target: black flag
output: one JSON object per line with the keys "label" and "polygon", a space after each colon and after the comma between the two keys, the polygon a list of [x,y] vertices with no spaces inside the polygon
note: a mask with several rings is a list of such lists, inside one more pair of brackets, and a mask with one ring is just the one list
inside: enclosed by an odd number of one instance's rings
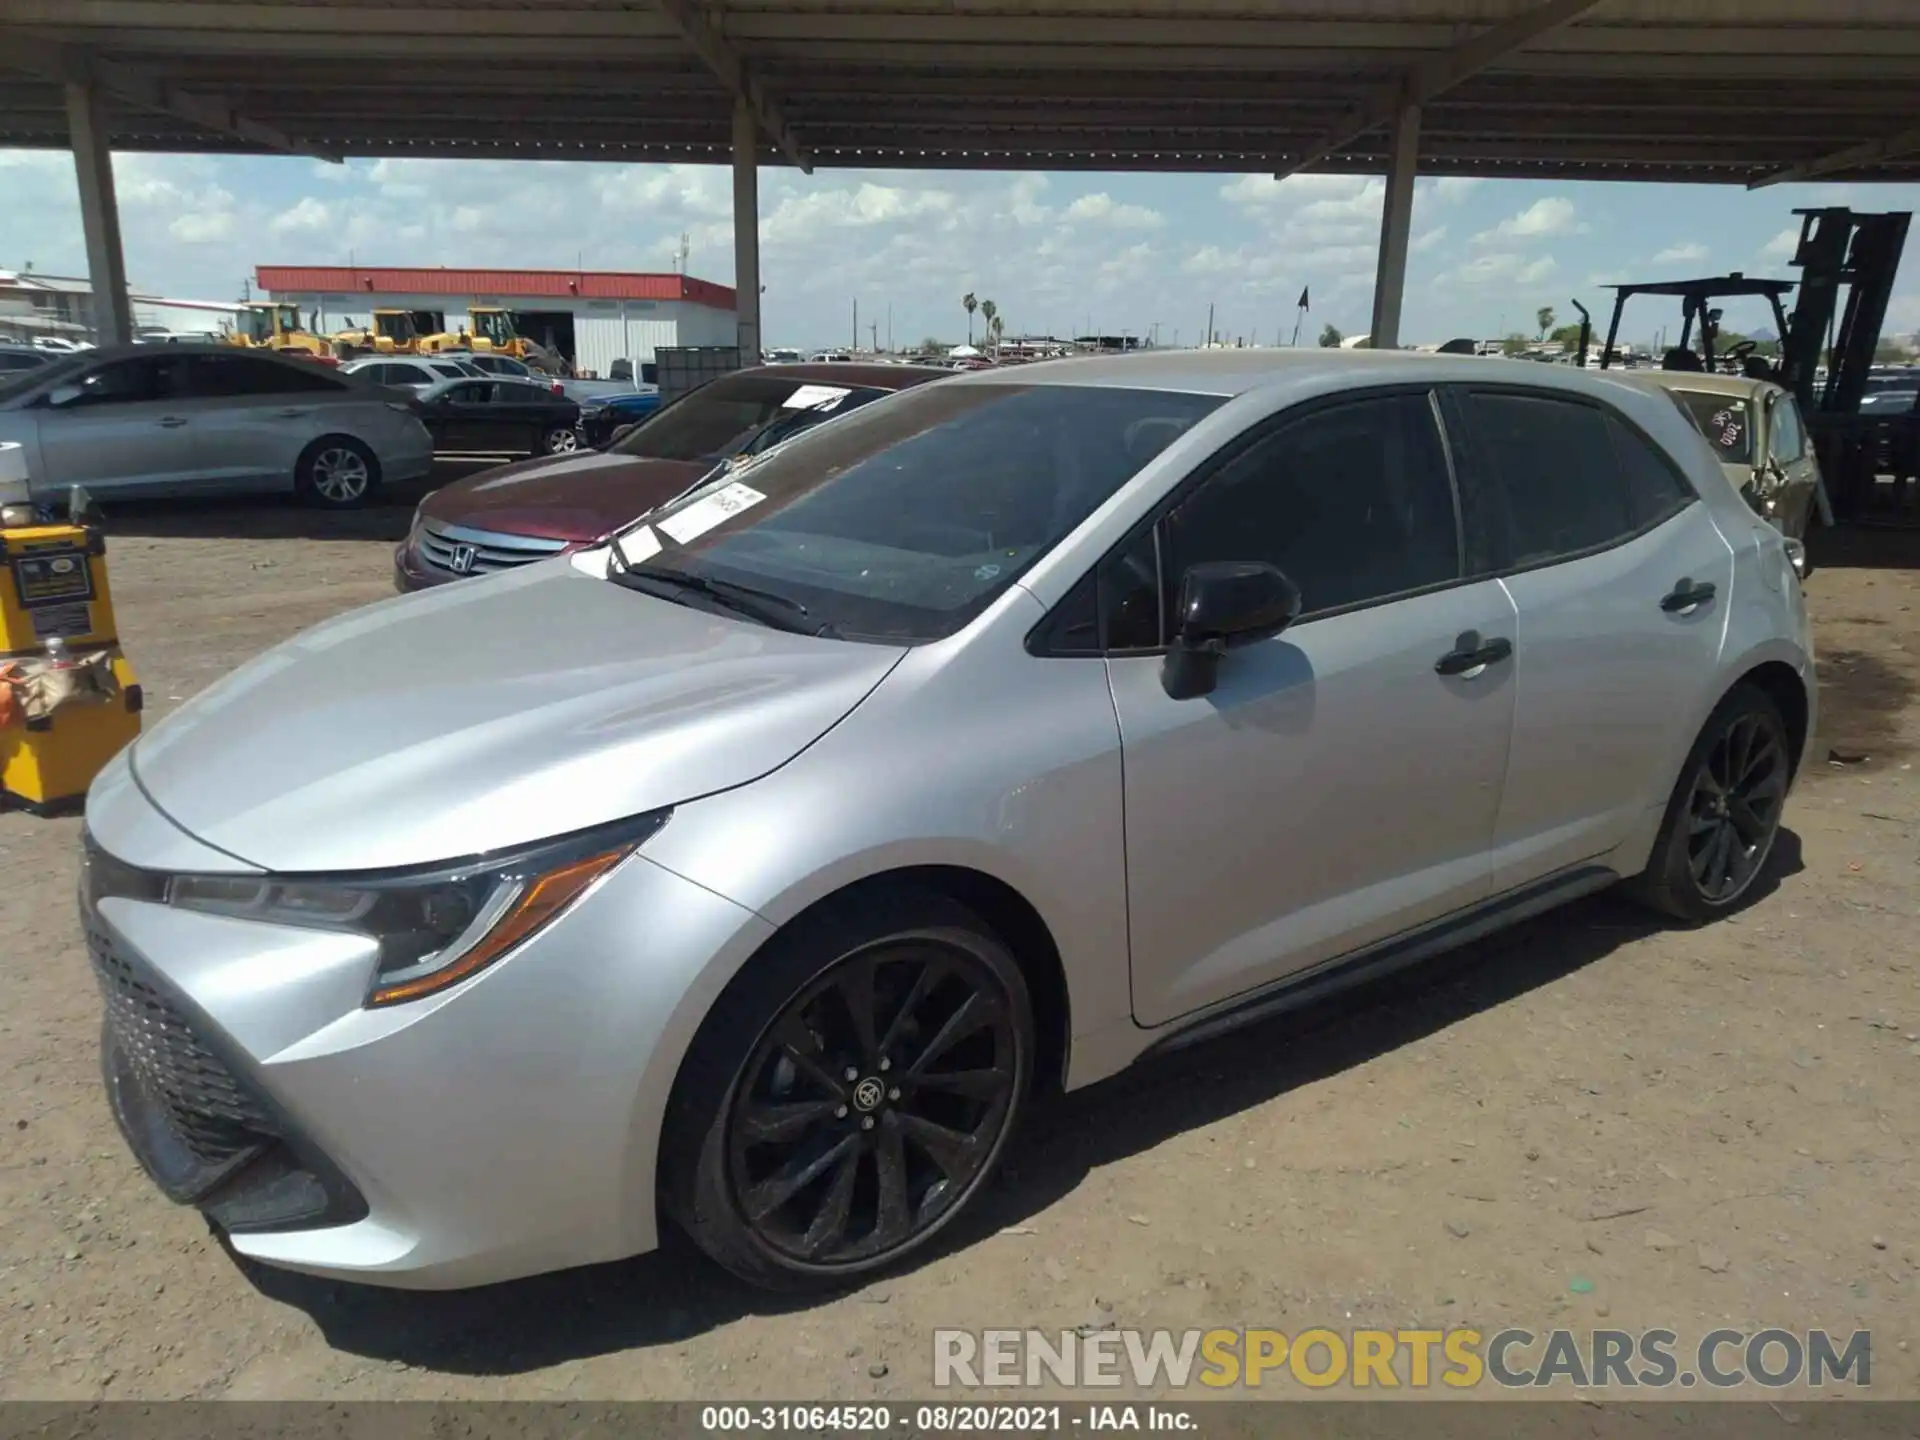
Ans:
{"label": "black flag", "polygon": [[1304,311],[1310,309],[1309,296],[1309,289],[1304,286],[1297,303],[1297,308]]}

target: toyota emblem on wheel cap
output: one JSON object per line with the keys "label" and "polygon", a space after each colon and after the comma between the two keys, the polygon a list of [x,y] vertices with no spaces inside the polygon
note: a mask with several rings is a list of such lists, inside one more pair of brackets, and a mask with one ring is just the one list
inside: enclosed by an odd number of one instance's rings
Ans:
{"label": "toyota emblem on wheel cap", "polygon": [[867,1077],[857,1084],[853,1092],[853,1103],[858,1110],[864,1113],[873,1111],[880,1105],[884,1097],[884,1089],[880,1080],[874,1077]]}

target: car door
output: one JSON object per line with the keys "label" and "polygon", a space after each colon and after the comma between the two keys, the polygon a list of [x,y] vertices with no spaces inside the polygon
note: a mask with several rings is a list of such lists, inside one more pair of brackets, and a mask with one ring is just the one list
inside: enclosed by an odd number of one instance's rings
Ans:
{"label": "car door", "polygon": [[[1513,608],[1498,580],[1474,577],[1465,557],[1449,459],[1431,395],[1410,388],[1285,413],[1216,459],[1160,519],[1113,554],[1099,572],[1110,682],[1122,734],[1133,1008],[1141,1024],[1158,1024],[1272,983],[1485,898],[1490,886],[1489,852],[1513,712]],[[1170,602],[1188,565],[1209,560],[1270,561],[1303,592],[1303,615],[1279,636],[1231,651],[1221,663],[1217,690],[1201,699],[1173,700],[1162,686],[1163,636],[1171,631]]]}
{"label": "car door", "polygon": [[1785,391],[1770,391],[1767,404],[1767,446],[1775,490],[1770,518],[1784,533],[1796,537],[1804,537],[1815,501],[1820,479],[1818,463],[1793,394]]}
{"label": "car door", "polygon": [[427,423],[434,436],[436,450],[462,453],[498,453],[497,437],[498,422],[493,402],[495,381],[470,381],[450,386],[439,394],[429,407]]}
{"label": "car door", "polygon": [[210,488],[242,489],[291,483],[300,453],[326,430],[323,411],[326,396],[340,390],[331,377],[299,371],[291,364],[243,354],[217,355],[196,354],[185,358],[198,468]]}
{"label": "car door", "polygon": [[540,453],[547,426],[559,423],[559,409],[553,403],[553,397],[539,386],[505,377],[498,377],[494,386],[492,448],[501,453]]}
{"label": "car door", "polygon": [[1493,884],[1500,892],[1588,862],[1600,862],[1666,800],[1699,718],[1699,698],[1716,675],[1734,576],[1734,549],[1673,461],[1637,428],[1599,402],[1565,394],[1473,387],[1447,396],[1466,448],[1461,477],[1470,512],[1485,524],[1491,556],[1518,613],[1517,706],[1494,848]]}
{"label": "car door", "polygon": [[183,357],[162,352],[103,362],[51,392],[45,405],[35,408],[42,460],[35,488],[61,488],[80,483],[100,497],[164,488],[190,488],[198,481],[194,421],[185,392]]}

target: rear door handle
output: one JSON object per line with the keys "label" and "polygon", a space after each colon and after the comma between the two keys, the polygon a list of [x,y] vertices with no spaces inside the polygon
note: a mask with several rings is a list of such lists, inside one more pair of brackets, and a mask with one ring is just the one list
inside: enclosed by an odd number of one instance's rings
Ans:
{"label": "rear door handle", "polygon": [[189,422],[183,417],[168,416],[160,419],[156,422],[159,426],[166,428],[177,428],[185,425]]}
{"label": "rear door handle", "polygon": [[279,418],[296,418],[303,417],[311,413],[309,409],[300,407],[288,407],[278,411]]}
{"label": "rear door handle", "polygon": [[1503,637],[1495,637],[1482,642],[1477,632],[1467,632],[1457,638],[1455,648],[1438,658],[1434,666],[1436,673],[1445,676],[1474,678],[1489,665],[1508,659],[1513,651],[1512,641]]}
{"label": "rear door handle", "polygon": [[1669,613],[1685,614],[1715,598],[1716,588],[1712,583],[1696,583],[1689,578],[1682,578],[1660,602],[1662,610]]}

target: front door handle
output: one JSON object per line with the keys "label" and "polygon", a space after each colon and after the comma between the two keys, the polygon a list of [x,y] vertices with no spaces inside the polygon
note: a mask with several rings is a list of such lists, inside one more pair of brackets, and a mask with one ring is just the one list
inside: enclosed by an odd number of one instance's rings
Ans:
{"label": "front door handle", "polygon": [[155,423],[164,428],[177,428],[185,425],[189,422],[183,417],[167,416],[160,419]]}
{"label": "front door handle", "polygon": [[1713,583],[1697,583],[1688,578],[1682,578],[1667,595],[1661,599],[1660,606],[1663,611],[1676,614],[1687,614],[1713,599],[1717,589]]}
{"label": "front door handle", "polygon": [[1477,632],[1466,632],[1457,638],[1455,648],[1438,658],[1434,666],[1436,673],[1445,676],[1474,678],[1489,665],[1508,659],[1513,651],[1512,641],[1503,637],[1495,637],[1482,642]]}
{"label": "front door handle", "polygon": [[278,417],[283,418],[298,418],[303,417],[311,413],[309,409],[298,407],[289,407],[278,410]]}

